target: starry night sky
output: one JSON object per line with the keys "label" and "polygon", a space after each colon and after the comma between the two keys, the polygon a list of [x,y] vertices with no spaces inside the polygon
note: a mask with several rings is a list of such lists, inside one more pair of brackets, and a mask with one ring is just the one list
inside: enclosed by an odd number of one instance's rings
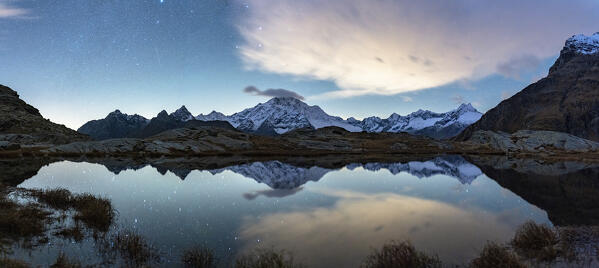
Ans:
{"label": "starry night sky", "polygon": [[[594,1],[529,1],[536,4],[543,3],[540,11],[533,5],[518,6],[518,1],[509,1],[503,6],[485,7],[460,0],[448,1],[453,6],[436,7],[433,0],[427,5],[409,5],[410,13],[403,14],[409,1],[377,0],[367,5],[358,0],[321,2],[317,1],[265,0],[248,1],[226,0],[132,0],[128,1],[106,0],[0,0],[0,82],[18,91],[22,98],[39,109],[45,117],[76,129],[86,121],[99,118],[116,109],[132,114],[137,113],[151,118],[164,108],[170,112],[184,104],[194,115],[215,110],[229,114],[268,100],[242,92],[246,86],[253,85],[260,89],[284,88],[305,96],[308,103],[320,105],[327,113],[344,117],[387,116],[393,112],[405,114],[421,108],[441,112],[456,108],[459,102],[472,102],[480,111],[485,111],[546,73],[567,38],[574,34],[599,32],[599,5]],[[524,11],[532,11],[530,21],[524,18],[512,24],[500,21],[502,16],[521,16]],[[491,19],[485,24],[476,21],[488,19],[488,14],[498,14],[496,20]],[[562,15],[557,27],[544,20],[554,19]],[[418,20],[424,13],[439,19]],[[448,20],[457,26],[449,28]],[[480,29],[471,26],[481,24]]]}

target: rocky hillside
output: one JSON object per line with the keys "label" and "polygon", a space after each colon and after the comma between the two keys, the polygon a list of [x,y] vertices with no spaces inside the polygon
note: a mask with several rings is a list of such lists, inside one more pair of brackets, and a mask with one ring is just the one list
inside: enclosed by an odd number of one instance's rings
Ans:
{"label": "rocky hillside", "polygon": [[56,124],[44,118],[37,109],[21,100],[16,92],[6,86],[0,85],[0,143],[4,144],[8,143],[23,144],[63,144],[75,141],[84,141],[89,139],[88,136],[81,134],[62,125]]}
{"label": "rocky hillside", "polygon": [[476,130],[489,130],[513,133],[519,130],[547,130],[567,133],[590,140],[599,141],[599,32],[591,36],[577,35],[568,39],[557,60],[550,70],[548,76],[529,86],[510,98],[503,101],[494,108],[490,110],[477,122],[466,129],[456,139],[463,140],[469,139]]}

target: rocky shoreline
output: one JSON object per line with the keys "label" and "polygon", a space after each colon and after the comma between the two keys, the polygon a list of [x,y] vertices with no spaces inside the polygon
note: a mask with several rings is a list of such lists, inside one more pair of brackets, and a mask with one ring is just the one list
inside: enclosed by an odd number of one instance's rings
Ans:
{"label": "rocky shoreline", "polygon": [[122,138],[99,141],[79,141],[61,145],[43,144],[31,144],[25,145],[8,142],[0,143],[0,157],[11,157],[32,156],[39,157],[82,156],[105,157],[121,156],[130,157],[183,157],[228,156],[234,155],[247,156],[300,156],[313,157],[325,155],[360,155],[365,157],[376,155],[396,156],[401,155],[431,155],[450,154],[473,155],[506,155],[517,158],[536,158],[562,160],[575,159],[579,161],[599,161],[599,143],[579,138],[569,134],[549,131],[532,131],[524,130],[511,134],[489,131],[476,131],[468,141],[439,140],[402,133],[360,133],[350,132],[338,127],[327,127],[316,130],[300,129],[275,137],[254,135],[233,130],[208,127],[192,127],[170,130],[145,139]]}

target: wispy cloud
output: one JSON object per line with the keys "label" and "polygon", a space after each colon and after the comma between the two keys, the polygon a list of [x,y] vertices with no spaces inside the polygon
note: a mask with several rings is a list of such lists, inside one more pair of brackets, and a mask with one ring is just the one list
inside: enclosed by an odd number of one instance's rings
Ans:
{"label": "wispy cloud", "polygon": [[390,95],[440,86],[454,82],[476,80],[491,74],[498,73],[517,78],[518,72],[531,67],[535,62],[529,60],[547,58],[558,54],[566,38],[574,34],[596,32],[599,24],[599,2],[587,0],[533,0],[529,1],[511,0],[500,1],[488,0],[475,1],[465,0],[431,1],[381,0],[369,1],[353,0],[305,1],[287,0],[255,0],[239,20],[238,28],[245,41],[240,50],[241,56],[248,68],[268,72],[293,75],[305,78],[333,81],[341,90],[327,93],[323,97],[347,97],[370,94]]}
{"label": "wispy cloud", "polygon": [[243,92],[250,94],[261,96],[272,97],[292,97],[300,100],[304,100],[305,98],[299,94],[293,91],[284,89],[271,89],[261,90],[257,88],[254,86],[249,86],[245,88],[244,88]]}
{"label": "wispy cloud", "polygon": [[520,57],[511,59],[509,61],[498,64],[497,68],[497,72],[503,76],[519,80],[521,79],[521,75],[525,72],[533,71],[538,68],[541,63],[541,59],[533,55],[525,55]]}
{"label": "wispy cloud", "polygon": [[456,104],[461,104],[465,103],[465,100],[463,96],[459,95],[455,95],[452,97],[452,101]]}
{"label": "wispy cloud", "polygon": [[5,18],[18,18],[23,17],[29,14],[29,10],[17,7],[10,5],[10,3],[12,1],[0,0],[0,19]]}

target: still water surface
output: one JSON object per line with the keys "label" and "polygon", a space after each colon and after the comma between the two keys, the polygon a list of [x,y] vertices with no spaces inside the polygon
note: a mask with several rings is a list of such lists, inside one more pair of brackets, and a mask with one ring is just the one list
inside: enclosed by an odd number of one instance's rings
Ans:
{"label": "still water surface", "polygon": [[[134,230],[148,239],[164,256],[161,266],[177,266],[183,250],[196,245],[202,245],[213,249],[223,265],[236,256],[256,247],[272,247],[293,252],[295,259],[311,267],[357,267],[372,250],[391,240],[409,240],[419,249],[438,256],[446,263],[463,264],[476,256],[486,241],[504,242],[513,236],[514,230],[527,220],[551,224],[546,211],[533,205],[487,176],[476,166],[459,157],[444,157],[422,162],[351,164],[339,169],[330,169],[318,167],[299,167],[277,161],[251,163],[214,170],[176,170],[168,171],[148,166],[110,172],[104,165],[63,161],[51,164],[40,169],[38,174],[22,182],[18,187],[50,189],[61,187],[76,193],[91,193],[110,198],[118,213],[116,227]],[[46,264],[62,250],[86,263],[93,263],[97,261],[91,240],[76,245],[66,240],[51,240],[49,245],[31,251],[17,250],[15,254],[36,264]]]}

